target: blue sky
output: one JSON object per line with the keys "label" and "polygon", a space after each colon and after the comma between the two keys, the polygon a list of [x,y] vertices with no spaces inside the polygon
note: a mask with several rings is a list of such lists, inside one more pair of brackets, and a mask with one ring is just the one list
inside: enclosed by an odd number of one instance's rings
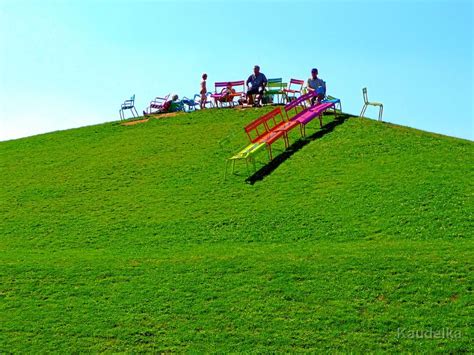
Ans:
{"label": "blue sky", "polygon": [[[370,100],[384,103],[384,120],[394,123],[473,140],[473,1],[459,1],[289,1],[144,1],[120,0],[50,1],[0,0],[0,141],[51,131],[117,120],[120,103],[134,93],[137,97],[136,106],[140,112],[156,96],[175,93],[186,97],[198,92],[201,73],[208,72],[208,88],[212,88],[215,81],[242,80],[250,74],[255,63],[267,77],[275,77],[308,79],[311,67],[317,67],[328,88],[328,93],[342,99],[344,110],[358,115],[362,106],[362,87],[368,86]],[[376,117],[377,111],[369,108],[367,116]]]}

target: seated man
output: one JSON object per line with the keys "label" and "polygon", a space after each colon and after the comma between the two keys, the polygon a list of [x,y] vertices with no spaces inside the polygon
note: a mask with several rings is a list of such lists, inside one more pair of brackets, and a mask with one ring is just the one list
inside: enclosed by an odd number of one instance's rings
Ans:
{"label": "seated man", "polygon": [[223,88],[220,94],[223,96],[218,97],[214,97],[216,105],[217,108],[218,106],[218,102],[222,102],[220,103],[227,102],[232,102],[233,100],[234,95],[236,91],[233,88],[231,83],[229,82],[228,81],[226,88]]}
{"label": "seated man", "polygon": [[[250,105],[257,106],[261,106],[260,102],[262,98],[265,87],[267,83],[267,79],[264,74],[260,72],[260,68],[257,64],[254,67],[254,74],[250,75],[246,82],[247,87],[248,87],[246,95],[247,96],[247,100]],[[256,98],[258,102],[254,103],[253,95],[257,95]]]}
{"label": "seated man", "polygon": [[317,100],[317,104],[320,104],[323,99],[325,98],[326,92],[326,83],[322,79],[318,78],[318,69],[314,68],[311,71],[311,78],[308,79],[307,84],[307,88],[308,92],[316,92],[317,95],[312,98],[311,100],[311,104],[314,105],[316,100]]}

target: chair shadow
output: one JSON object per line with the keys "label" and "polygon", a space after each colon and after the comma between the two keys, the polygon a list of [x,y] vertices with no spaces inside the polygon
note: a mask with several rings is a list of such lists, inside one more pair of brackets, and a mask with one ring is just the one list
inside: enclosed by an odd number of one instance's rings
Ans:
{"label": "chair shadow", "polygon": [[348,119],[356,116],[343,113],[339,113],[334,120],[326,124],[319,130],[309,136],[299,139],[290,146],[270,162],[265,165],[245,180],[248,183],[252,185],[259,181],[261,181],[275,170],[284,162],[294,154],[311,142],[324,136],[332,132],[334,128],[344,123]]}

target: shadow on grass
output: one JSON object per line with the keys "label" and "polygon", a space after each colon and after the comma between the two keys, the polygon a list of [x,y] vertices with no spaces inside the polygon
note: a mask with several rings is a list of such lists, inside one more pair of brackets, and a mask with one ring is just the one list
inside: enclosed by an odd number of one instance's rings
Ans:
{"label": "shadow on grass", "polygon": [[276,157],[270,162],[262,167],[249,177],[246,180],[246,182],[252,185],[259,181],[263,180],[267,176],[275,170],[284,162],[294,154],[311,142],[322,137],[327,134],[333,131],[335,127],[336,127],[342,124],[348,119],[355,116],[343,113],[342,114],[338,114],[337,118],[330,122],[322,126],[322,128],[311,135],[304,138],[299,139],[291,145],[284,151]]}

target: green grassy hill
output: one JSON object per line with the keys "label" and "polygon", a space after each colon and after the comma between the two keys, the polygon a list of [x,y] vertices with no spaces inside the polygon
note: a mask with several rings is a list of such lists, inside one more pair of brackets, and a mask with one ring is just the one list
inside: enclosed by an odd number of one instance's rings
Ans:
{"label": "green grassy hill", "polygon": [[308,129],[308,140],[295,142],[290,150],[265,167],[265,151],[258,158],[260,170],[246,181],[245,164],[238,164],[240,175],[231,175],[223,182],[225,159],[247,142],[241,127],[269,108],[244,110],[210,110],[129,126],[110,123],[0,143],[1,297],[0,352],[144,351],[163,352],[298,351],[333,350],[350,351],[472,352],[473,289],[473,142],[437,135],[365,119],[325,116],[325,129],[319,130],[315,121]]}

